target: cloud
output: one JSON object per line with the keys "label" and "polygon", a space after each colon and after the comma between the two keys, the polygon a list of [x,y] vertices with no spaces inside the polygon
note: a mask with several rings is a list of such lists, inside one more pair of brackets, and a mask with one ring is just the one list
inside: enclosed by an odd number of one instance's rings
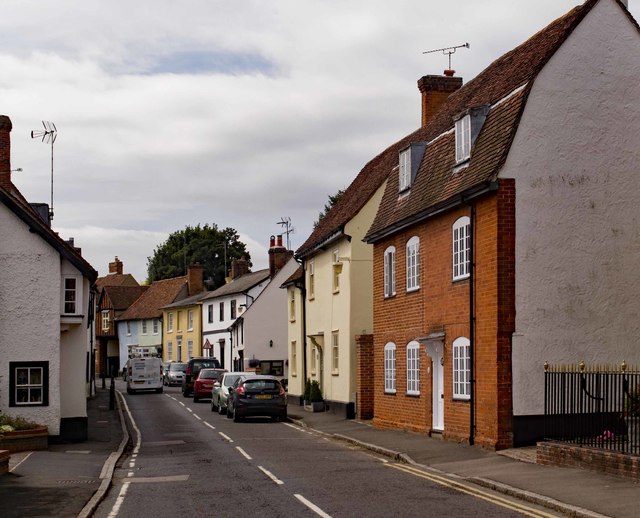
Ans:
{"label": "cloud", "polygon": [[328,196],[347,186],[370,159],[420,124],[420,99],[416,83],[423,74],[439,74],[449,63],[446,55],[422,51],[470,42],[471,49],[459,49],[452,57],[452,65],[467,81],[506,52],[576,5],[575,1],[542,0],[530,5],[504,0],[434,2],[363,0],[353,2],[290,0],[228,2],[219,0],[194,0],[189,2],[60,0],[54,3],[31,0],[7,0],[0,23],[4,43],[0,53],[0,112],[12,118],[12,168],[24,168],[13,176],[16,185],[31,202],[49,202],[51,187],[51,147],[30,138],[30,130],[41,128],[41,119],[55,122],[59,132],[54,147],[54,228],[67,238],[72,237],[101,275],[117,254],[139,281],[146,277],[146,259],[171,232],[201,223],[235,228],[249,247],[254,265],[266,265],[269,235],[281,233],[280,217],[291,217],[295,232],[291,237],[293,249],[303,244]]}

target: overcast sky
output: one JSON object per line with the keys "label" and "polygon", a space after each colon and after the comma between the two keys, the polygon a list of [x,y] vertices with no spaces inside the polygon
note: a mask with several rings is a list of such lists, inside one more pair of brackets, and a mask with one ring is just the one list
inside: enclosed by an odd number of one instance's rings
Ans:
{"label": "overcast sky", "polygon": [[[442,51],[423,55],[423,51],[470,43],[452,56],[452,66],[466,83],[499,57],[581,2],[574,0],[446,0],[270,1],[163,0],[4,0],[0,20],[0,113],[12,119],[12,163],[14,183],[30,202],[50,202],[51,146],[31,138],[30,131],[42,129],[42,120],[55,122],[59,133],[54,145],[54,229],[67,240],[70,236],[99,274],[104,275],[116,254],[139,282],[145,281],[147,257],[175,230],[206,223],[235,228],[251,252],[254,269],[267,267],[268,236],[282,232],[277,222],[287,216],[295,229],[290,242],[294,250],[304,242],[329,195],[348,185],[370,158],[420,125],[420,99],[416,83],[425,74],[441,74],[449,63]],[[630,11],[638,19],[640,0],[630,0]]]}

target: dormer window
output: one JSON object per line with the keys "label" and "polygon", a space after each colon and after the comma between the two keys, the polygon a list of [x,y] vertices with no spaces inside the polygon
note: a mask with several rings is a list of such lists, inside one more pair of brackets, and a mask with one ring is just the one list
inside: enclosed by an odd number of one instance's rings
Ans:
{"label": "dormer window", "polygon": [[458,169],[463,169],[470,158],[472,149],[476,140],[479,135],[488,113],[489,109],[489,105],[484,105],[471,108],[459,116],[455,121],[455,146],[456,154],[455,158],[456,166],[462,166]]}
{"label": "dormer window", "polygon": [[414,181],[425,151],[426,145],[425,143],[412,143],[406,148],[400,151],[399,158],[399,192],[402,193],[410,188]]}
{"label": "dormer window", "polygon": [[399,191],[401,192],[407,189],[411,186],[410,163],[410,147],[400,153],[399,162]]}
{"label": "dormer window", "polygon": [[468,114],[455,122],[455,133],[456,155],[456,164],[466,161],[470,158],[471,142],[471,125],[470,121],[472,117]]}

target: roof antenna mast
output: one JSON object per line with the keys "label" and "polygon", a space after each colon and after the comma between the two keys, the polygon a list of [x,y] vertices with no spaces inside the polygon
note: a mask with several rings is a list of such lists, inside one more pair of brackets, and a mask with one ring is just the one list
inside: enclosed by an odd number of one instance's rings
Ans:
{"label": "roof antenna mast", "polygon": [[295,232],[295,229],[292,227],[291,222],[291,218],[289,217],[281,217],[281,219],[277,224],[281,225],[285,230],[287,241],[287,250],[290,250],[290,237],[289,239],[290,234]]}
{"label": "roof antenna mast", "polygon": [[444,71],[444,76],[452,76],[456,72],[452,69],[451,62],[451,55],[455,53],[458,48],[470,48],[470,44],[468,42],[461,45],[431,50],[422,52],[425,54],[442,51],[443,55],[448,55],[448,69]]}
{"label": "roof antenna mast", "polygon": [[46,121],[41,121],[45,130],[35,130],[31,131],[31,138],[41,138],[42,142],[51,143],[51,202],[49,210],[49,217],[51,221],[54,215],[53,206],[53,145],[57,136],[57,130],[54,123]]}

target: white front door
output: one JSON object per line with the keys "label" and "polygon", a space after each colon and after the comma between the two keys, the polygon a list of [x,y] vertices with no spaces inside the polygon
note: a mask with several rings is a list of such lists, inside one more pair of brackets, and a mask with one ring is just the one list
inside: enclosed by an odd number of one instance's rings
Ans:
{"label": "white front door", "polygon": [[444,361],[444,337],[435,339],[426,340],[426,351],[432,360],[432,429],[438,431],[444,431]]}

